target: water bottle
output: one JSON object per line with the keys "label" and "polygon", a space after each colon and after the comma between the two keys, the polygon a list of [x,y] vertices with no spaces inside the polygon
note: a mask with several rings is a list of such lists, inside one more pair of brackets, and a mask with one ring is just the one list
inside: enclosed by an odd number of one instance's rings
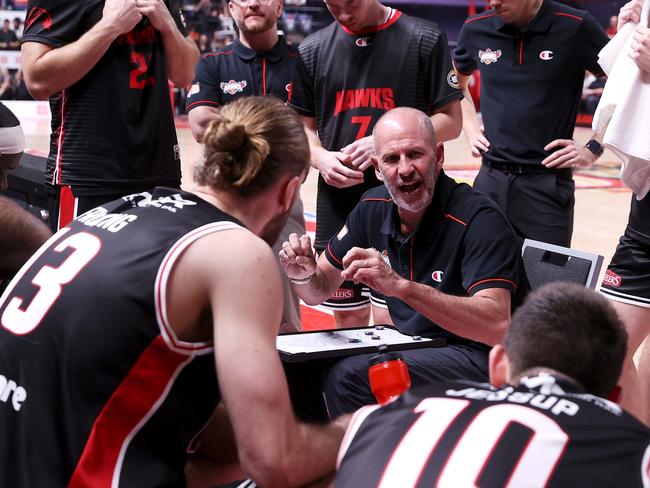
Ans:
{"label": "water bottle", "polygon": [[394,352],[388,352],[388,345],[380,345],[378,355],[372,357],[369,361],[369,368],[368,372],[371,390],[380,405],[383,405],[397,397],[410,388],[411,383],[407,364],[403,360],[401,354]]}

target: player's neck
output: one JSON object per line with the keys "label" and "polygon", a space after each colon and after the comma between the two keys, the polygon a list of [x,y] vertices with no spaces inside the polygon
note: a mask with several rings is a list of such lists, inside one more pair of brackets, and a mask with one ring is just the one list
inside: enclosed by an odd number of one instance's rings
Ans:
{"label": "player's neck", "polygon": [[543,3],[543,0],[532,0],[525,11],[521,18],[512,23],[518,28],[521,29],[528,25],[535,17],[539,11]]}
{"label": "player's neck", "polygon": [[245,46],[259,53],[269,51],[276,45],[278,38],[277,27],[274,27],[266,31],[256,34],[245,34],[241,31],[240,33],[239,41]]}
{"label": "player's neck", "polygon": [[407,236],[416,231],[423,216],[426,211],[427,207],[418,211],[414,212],[409,211],[402,208],[398,208],[398,211],[401,223],[400,226],[401,233],[405,236]]}
{"label": "player's neck", "polygon": [[233,193],[213,189],[207,186],[197,186],[190,191],[202,199],[235,218],[245,225],[250,231],[258,234],[264,227],[268,220],[266,217],[268,205],[264,198],[242,198]]}
{"label": "player's neck", "polygon": [[368,28],[375,27],[381,25],[385,23],[389,20],[390,16],[391,9],[383,5],[377,1],[371,7],[368,12],[368,16],[364,24],[363,29]]}

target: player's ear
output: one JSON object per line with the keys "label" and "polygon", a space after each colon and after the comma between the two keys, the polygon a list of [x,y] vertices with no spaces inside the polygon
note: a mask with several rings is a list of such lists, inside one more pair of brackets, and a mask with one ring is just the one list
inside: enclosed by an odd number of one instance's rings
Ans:
{"label": "player's ear", "polygon": [[491,385],[498,387],[509,382],[510,376],[510,366],[506,351],[505,350],[502,345],[498,344],[491,349],[489,356],[489,377]]}
{"label": "player's ear", "polygon": [[378,180],[383,182],[384,180],[380,170],[379,169],[378,160],[376,156],[370,156],[370,160],[373,166],[375,173],[376,176]]}
{"label": "player's ear", "polygon": [[280,17],[282,13],[283,7],[283,0],[276,0],[277,3],[276,8],[277,16]]}
{"label": "player's ear", "polygon": [[301,178],[297,176],[293,176],[288,180],[284,183],[280,196],[280,204],[283,211],[288,211],[292,206],[294,202],[296,197],[300,191],[301,182]]}
{"label": "player's ear", "polygon": [[436,162],[436,167],[435,171],[436,177],[437,177],[442,169],[444,162],[444,147],[443,143],[437,143],[434,149],[435,150]]}

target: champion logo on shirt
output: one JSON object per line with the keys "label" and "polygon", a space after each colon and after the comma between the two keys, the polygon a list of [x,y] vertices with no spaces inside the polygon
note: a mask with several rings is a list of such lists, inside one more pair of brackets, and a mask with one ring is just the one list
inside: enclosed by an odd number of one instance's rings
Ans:
{"label": "champion logo on shirt", "polygon": [[247,86],[247,82],[244,80],[238,82],[232,79],[227,82],[221,82],[220,87],[224,93],[234,95],[239,92],[243,92],[243,89]]}
{"label": "champion logo on shirt", "polygon": [[431,275],[433,280],[439,283],[442,281],[444,274],[444,272],[439,270],[435,271]]}
{"label": "champion logo on shirt", "polygon": [[355,42],[356,45],[360,47],[367,47],[372,45],[373,43],[373,38],[371,37],[359,37]]}
{"label": "champion logo on shirt", "polygon": [[481,62],[487,65],[494,63],[501,57],[502,53],[500,49],[493,52],[489,47],[485,50],[479,50],[478,54]]}
{"label": "champion logo on shirt", "polygon": [[553,51],[547,50],[543,50],[545,51],[541,51],[539,55],[540,59],[546,61],[550,60],[554,58],[554,54]]}

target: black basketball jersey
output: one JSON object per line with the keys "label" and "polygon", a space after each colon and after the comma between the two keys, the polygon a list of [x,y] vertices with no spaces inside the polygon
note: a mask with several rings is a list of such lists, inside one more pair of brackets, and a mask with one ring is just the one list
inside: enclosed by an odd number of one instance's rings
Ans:
{"label": "black basketball jersey", "polygon": [[355,414],[341,447],[336,487],[461,487],[470,486],[493,487],[513,486],[590,487],[649,487],[650,430],[608,400],[584,393],[574,386],[546,374],[524,379],[521,385],[496,389],[484,384],[464,382],[434,385],[404,395],[384,408],[376,406],[364,407]]}
{"label": "black basketball jersey", "polygon": [[191,343],[177,339],[168,322],[166,308],[166,284],[177,257],[194,241],[205,234],[242,227],[235,219],[190,193],[159,187],[154,192],[131,195],[89,211],[52,237],[30,260],[9,285],[0,301],[0,486],[35,487],[184,486],[183,468],[189,443],[208,420],[220,396],[217,383],[211,342]]}
{"label": "black basketball jersey", "polygon": [[394,11],[386,23],[355,34],[335,22],[311,35],[299,45],[300,56],[294,77],[290,104],[302,115],[315,118],[321,142],[326,149],[336,151],[362,137],[370,135],[378,117],[393,107],[406,106],[416,108],[428,114],[452,101],[462,99],[453,70],[445,34],[433,23]]}
{"label": "black basketball jersey", "polygon": [[[133,30],[118,37],[98,62],[81,80],[51,97],[52,131],[45,180],[50,184],[71,186],[76,196],[128,193],[148,189],[160,184],[180,185],[180,151],[177,142],[169,91],[167,70],[161,35],[153,28],[148,19],[144,18]],[[102,15],[104,0],[91,0],[83,2],[64,0],[30,0],[22,41],[43,43],[56,48],[74,42],[98,22]],[[166,1],[179,29],[184,29],[178,0]]]}

